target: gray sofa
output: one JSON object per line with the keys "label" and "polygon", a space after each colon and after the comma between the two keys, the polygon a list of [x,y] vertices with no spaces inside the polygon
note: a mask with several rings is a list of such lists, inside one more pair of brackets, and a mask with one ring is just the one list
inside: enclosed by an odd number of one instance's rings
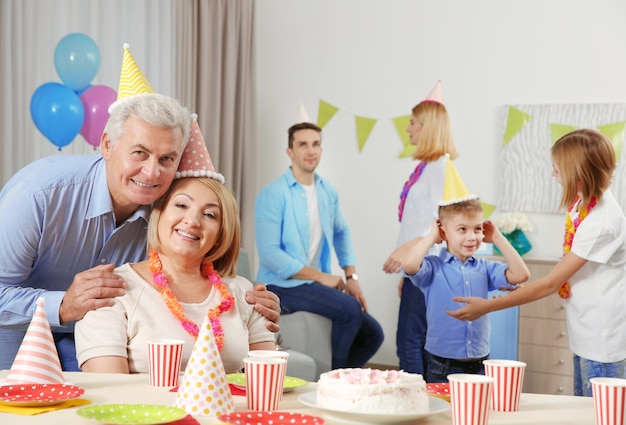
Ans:
{"label": "gray sofa", "polygon": [[[331,363],[330,344],[330,320],[320,316],[305,312],[299,312],[288,315],[281,315],[280,328],[277,338],[281,343],[281,347],[289,352],[287,375],[311,381],[317,381],[321,373],[330,370]],[[249,256],[246,250],[241,248],[237,266],[237,274],[246,278],[254,283],[251,273],[251,266]]]}

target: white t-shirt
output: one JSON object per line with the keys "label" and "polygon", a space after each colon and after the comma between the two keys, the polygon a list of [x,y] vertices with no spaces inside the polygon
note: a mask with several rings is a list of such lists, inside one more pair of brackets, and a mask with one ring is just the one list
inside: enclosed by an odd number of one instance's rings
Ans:
{"label": "white t-shirt", "polygon": [[[90,311],[75,326],[75,337],[78,365],[91,358],[106,356],[119,356],[128,358],[130,373],[148,373],[148,359],[147,340],[155,338],[180,339],[185,341],[182,365],[184,369],[190,356],[196,339],[186,332],[179,321],[169,310],[161,298],[159,291],[146,281],[127,263],[115,269],[115,273],[120,275],[129,284],[124,296],[116,298],[114,306]],[[233,279],[223,278],[224,282],[235,299],[235,304],[232,309],[219,316],[224,332],[224,346],[220,354],[227,374],[237,372],[243,367],[243,358],[247,356],[250,343],[274,341],[274,334],[266,329],[266,319],[254,310],[254,306],[245,302],[245,293],[253,288],[251,283],[240,275]],[[181,303],[187,317],[200,327],[207,316],[209,310],[223,301],[217,289],[213,288],[205,301],[197,304]]]}
{"label": "white t-shirt", "polygon": [[302,185],[306,195],[309,220],[310,238],[307,258],[309,267],[320,269],[319,261],[321,256],[321,245],[323,233],[319,211],[318,199],[316,189],[314,184],[310,185]]}
{"label": "white t-shirt", "polygon": [[[446,164],[447,158],[443,156],[438,159],[427,164],[418,180],[410,189],[406,197],[397,245],[398,247],[409,241],[419,237],[427,235],[431,230],[433,222],[438,216],[438,211],[439,203],[443,197],[443,190]],[[442,245],[435,245],[430,249],[429,254],[436,255],[439,251]]]}
{"label": "white t-shirt", "polygon": [[607,190],[600,201],[580,224],[574,237],[571,252],[588,261],[570,280],[571,296],[566,303],[566,311],[570,345],[570,349],[578,356],[598,362],[611,363],[626,359],[626,219],[620,207],[611,192]]}

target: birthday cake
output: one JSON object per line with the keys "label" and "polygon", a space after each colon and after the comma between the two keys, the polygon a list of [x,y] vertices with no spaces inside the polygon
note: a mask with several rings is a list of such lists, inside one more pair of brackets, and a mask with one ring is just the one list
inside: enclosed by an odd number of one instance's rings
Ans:
{"label": "birthday cake", "polygon": [[401,414],[424,413],[429,411],[429,400],[425,382],[422,375],[393,370],[383,370],[351,368],[353,369],[337,369],[321,374],[317,386],[317,394],[316,403],[318,407],[334,410],[351,411],[362,413],[385,414]]}

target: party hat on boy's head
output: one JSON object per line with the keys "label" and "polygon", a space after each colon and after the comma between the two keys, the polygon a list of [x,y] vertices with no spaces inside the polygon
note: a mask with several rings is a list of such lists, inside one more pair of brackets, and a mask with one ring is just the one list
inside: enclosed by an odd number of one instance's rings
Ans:
{"label": "party hat on boy's head", "polygon": [[38,298],[36,310],[12,366],[6,381],[8,383],[64,383],[64,380],[57,350],[53,339],[51,329],[44,308],[44,298]]}
{"label": "party hat on boy's head", "polygon": [[440,206],[444,206],[471,200],[478,199],[477,195],[471,194],[463,182],[451,159],[449,154],[446,154],[446,165],[444,181],[444,186],[442,199],[439,204]]}
{"label": "party hat on boy's head", "polygon": [[224,367],[219,352],[211,326],[210,318],[206,317],[201,327],[177,393],[175,404],[178,408],[183,408],[188,414],[196,416],[216,416],[234,412],[234,406]]}
{"label": "party hat on boy's head", "polygon": [[298,109],[296,120],[294,124],[307,123],[312,123],[306,110],[303,104],[301,103],[300,102]]}
{"label": "party hat on boy's head", "polygon": [[175,178],[196,177],[209,177],[217,180],[224,184],[225,180],[222,174],[216,172],[197,121],[197,115],[193,113],[189,140],[182,155]]}
{"label": "party hat on boy's head", "polygon": [[431,91],[428,95],[424,100],[426,102],[435,102],[443,104],[441,81],[439,79]]}
{"label": "party hat on boy's head", "polygon": [[129,44],[125,43],[123,46],[124,50],[119,85],[117,101],[112,104],[109,108],[109,113],[121,100],[137,95],[154,93],[154,90],[135,61],[129,50]]}

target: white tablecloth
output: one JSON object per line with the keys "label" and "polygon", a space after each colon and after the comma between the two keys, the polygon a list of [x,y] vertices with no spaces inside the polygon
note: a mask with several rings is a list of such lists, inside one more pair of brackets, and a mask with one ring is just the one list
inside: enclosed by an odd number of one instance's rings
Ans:
{"label": "white tablecloth", "polygon": [[[592,398],[582,397],[530,394],[524,393],[521,398],[520,410],[516,412],[490,412],[489,425],[511,424],[540,425],[560,424],[565,425],[593,425],[594,419]],[[176,394],[168,389],[151,387],[147,375],[128,375],[83,373],[65,373],[67,382],[84,388],[85,392],[81,398],[90,399],[93,404],[141,403],[173,405]],[[0,413],[0,425],[87,425],[96,423],[76,415],[76,410],[86,406],[81,406],[30,416],[4,413]],[[345,423],[330,417],[327,412],[307,406],[298,401],[299,395],[315,390],[316,384],[312,383],[285,394],[279,406],[279,410],[298,412],[324,417],[329,425]],[[451,424],[451,413],[448,409],[446,412],[432,415],[414,422],[419,425],[428,425]],[[234,396],[236,411],[247,410],[245,397]],[[197,417],[200,424],[222,424],[214,417]],[[8,372],[0,371],[0,378],[5,378]]]}

